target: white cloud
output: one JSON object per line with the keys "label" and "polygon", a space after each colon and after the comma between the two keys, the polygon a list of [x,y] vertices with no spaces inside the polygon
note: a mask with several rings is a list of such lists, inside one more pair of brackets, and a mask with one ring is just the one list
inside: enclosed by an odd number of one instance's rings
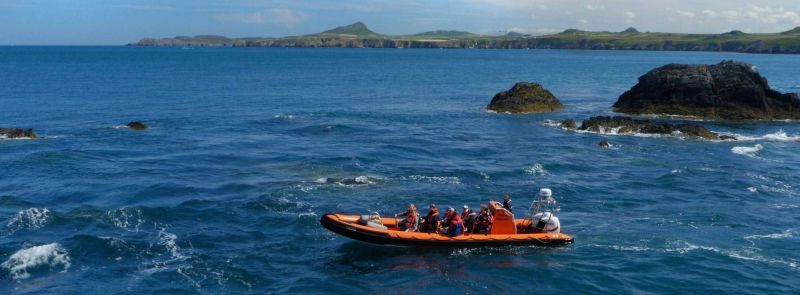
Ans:
{"label": "white cloud", "polygon": [[585,7],[585,9],[590,10],[604,10],[605,8],[605,6],[603,5],[595,5],[587,4]]}
{"label": "white cloud", "polygon": [[290,28],[294,27],[297,24],[305,19],[305,17],[300,15],[295,14],[293,11],[287,8],[275,8],[270,10],[270,18],[272,22],[278,23]]}
{"label": "white cloud", "polygon": [[635,18],[636,16],[636,14],[634,12],[630,11],[625,11],[623,14],[628,18]]}
{"label": "white cloud", "polygon": [[702,11],[703,14],[711,17],[715,17],[719,14],[718,13],[712,10],[707,9]]}
{"label": "white cloud", "polygon": [[251,13],[233,13],[217,15],[215,18],[219,20],[231,22],[235,22],[249,24],[263,24],[266,22],[266,18],[264,16],[261,12],[253,12]]}
{"label": "white cloud", "polygon": [[675,12],[682,16],[689,17],[693,17],[696,15],[693,12],[681,10],[675,10]]}
{"label": "white cloud", "polygon": [[259,25],[268,23],[279,24],[288,28],[292,28],[302,21],[306,20],[305,16],[296,14],[291,10],[287,8],[274,8],[266,11],[260,11],[245,13],[232,13],[216,15],[215,18],[222,21],[243,23],[246,24],[255,24]]}
{"label": "white cloud", "polygon": [[588,22],[588,21],[584,19],[580,19],[579,22],[583,24],[587,24]]}

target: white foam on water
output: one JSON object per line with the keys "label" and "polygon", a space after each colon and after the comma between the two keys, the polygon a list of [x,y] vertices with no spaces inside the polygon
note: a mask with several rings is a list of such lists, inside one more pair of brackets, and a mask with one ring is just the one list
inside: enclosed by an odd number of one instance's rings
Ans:
{"label": "white foam on water", "polygon": [[46,266],[50,269],[62,268],[62,272],[66,272],[70,266],[70,258],[67,251],[57,243],[42,245],[19,250],[10,256],[9,259],[2,263],[0,266],[8,270],[12,278],[16,280],[26,279],[31,276],[29,271]]}
{"label": "white foam on water", "polygon": [[425,182],[437,184],[462,184],[460,178],[453,176],[435,176],[413,175],[408,176],[403,176],[399,179],[409,181]]}
{"label": "white foam on water", "polygon": [[673,243],[674,247],[665,249],[665,252],[670,252],[682,254],[686,254],[690,252],[699,250],[712,252],[732,258],[737,259],[751,261],[774,264],[783,264],[793,269],[797,269],[797,261],[768,257],[758,254],[759,249],[749,248],[734,250],[721,249],[716,247],[698,245],[683,241],[677,241]]}
{"label": "white foam on water", "polygon": [[20,137],[8,138],[7,136],[3,134],[4,135],[0,135],[0,140],[31,140],[31,138],[29,137]]}
{"label": "white foam on water", "polygon": [[31,208],[19,211],[16,216],[15,216],[8,220],[7,226],[11,231],[12,233],[22,229],[35,230],[44,227],[51,219],[51,212],[46,208]]}
{"label": "white foam on water", "polygon": [[124,207],[119,209],[107,212],[107,215],[111,222],[113,224],[118,227],[127,231],[134,232],[138,232],[140,227],[145,221],[142,215],[142,210],[138,208],[132,208]]}
{"label": "white foam on water", "polygon": [[534,163],[533,165],[526,167],[522,168],[526,174],[535,175],[545,175],[550,174],[545,169],[543,165],[539,163]]}
{"label": "white foam on water", "polygon": [[743,155],[754,158],[759,158],[756,154],[764,148],[761,144],[755,144],[757,145],[751,147],[745,146],[736,146],[732,148],[731,149],[732,152],[736,154]]}
{"label": "white foam on water", "polygon": [[289,114],[287,115],[281,114],[277,114],[273,116],[275,117],[273,118],[277,119],[292,120],[296,118],[296,116],[294,115]]}
{"label": "white foam on water", "polygon": [[738,141],[767,141],[790,142],[800,142],[800,135],[789,135],[781,129],[781,130],[763,135],[759,136],[750,136],[735,134],[729,134],[732,136],[736,137]]}
{"label": "white foam on water", "polygon": [[670,172],[670,173],[674,175],[683,173],[683,171],[679,169],[675,169]]}
{"label": "white foam on water", "polygon": [[795,237],[794,236],[793,232],[790,228],[779,233],[775,233],[762,235],[753,235],[745,236],[744,239],[749,240],[770,239],[783,239]]}
{"label": "white foam on water", "polygon": [[756,187],[748,187],[747,190],[753,193],[756,193],[758,191]]}
{"label": "white foam on water", "polygon": [[112,128],[117,129],[129,129],[130,127],[126,125],[115,125],[113,126],[112,127]]}

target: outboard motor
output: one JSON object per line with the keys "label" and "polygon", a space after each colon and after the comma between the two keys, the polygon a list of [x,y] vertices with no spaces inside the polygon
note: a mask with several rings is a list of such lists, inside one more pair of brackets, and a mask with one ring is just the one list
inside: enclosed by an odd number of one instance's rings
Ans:
{"label": "outboard motor", "polygon": [[529,209],[529,212],[526,218],[530,221],[529,226],[529,230],[536,232],[541,232],[560,233],[560,222],[553,212],[561,211],[555,199],[552,196],[552,191],[548,188],[541,188],[537,197],[532,203]]}
{"label": "outboard motor", "polygon": [[535,231],[543,232],[556,233],[560,233],[560,223],[559,219],[555,215],[550,212],[540,212],[533,215],[531,221],[531,225]]}

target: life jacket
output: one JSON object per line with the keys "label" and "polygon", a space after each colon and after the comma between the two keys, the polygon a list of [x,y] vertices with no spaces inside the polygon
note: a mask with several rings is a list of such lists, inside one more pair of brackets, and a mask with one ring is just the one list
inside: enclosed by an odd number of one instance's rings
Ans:
{"label": "life jacket", "polygon": [[407,221],[407,227],[409,228],[413,228],[417,222],[417,214],[416,214],[413,212],[409,212],[407,215],[406,219]]}
{"label": "life jacket", "polygon": [[463,234],[464,230],[464,226],[463,222],[459,216],[460,215],[454,214],[453,218],[451,218],[450,226],[449,226],[448,230],[448,234],[451,236],[459,236]]}
{"label": "life jacket", "polygon": [[464,210],[461,214],[461,218],[462,220],[466,220],[468,217],[472,212],[472,210],[470,209],[466,209],[468,210]]}

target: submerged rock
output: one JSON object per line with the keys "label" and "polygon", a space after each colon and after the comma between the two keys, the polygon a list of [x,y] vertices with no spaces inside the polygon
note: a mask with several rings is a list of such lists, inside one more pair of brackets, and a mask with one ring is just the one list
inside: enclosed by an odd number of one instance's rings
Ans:
{"label": "submerged rock", "polygon": [[29,129],[25,130],[20,128],[0,128],[0,137],[7,138],[28,138],[33,139],[38,138],[33,130],[34,129]]}
{"label": "submerged rock", "polygon": [[569,130],[573,130],[577,129],[577,124],[575,120],[571,119],[566,119],[562,121],[561,120],[560,125],[561,127],[566,129]]}
{"label": "submerged rock", "polygon": [[497,93],[487,107],[488,110],[500,112],[521,113],[533,113],[550,112],[563,109],[564,105],[549,91],[545,89],[538,83],[521,82],[514,85],[511,89]]}
{"label": "submerged rock", "polygon": [[783,94],[770,88],[765,78],[761,76],[753,65],[734,61],[724,61],[714,65],[698,65],[670,64],[652,70],[640,77],[636,85],[620,96],[614,107],[617,112],[636,114],[663,114],[693,116],[715,119],[751,119],[764,120],[787,119],[800,119],[800,100],[795,93]]}
{"label": "submerged rock", "polygon": [[127,126],[132,129],[139,130],[143,130],[148,128],[148,126],[144,123],[140,121],[131,121],[133,122],[129,122],[126,126]]}
{"label": "submerged rock", "polygon": [[722,140],[731,139],[735,140],[737,138],[730,136],[721,136],[718,134],[710,131],[701,125],[693,124],[674,124],[649,120],[643,120],[622,116],[608,117],[610,116],[596,116],[583,121],[581,126],[577,129],[582,130],[603,133],[631,134],[635,133],[646,134],[661,134],[668,135],[679,131],[683,136],[696,137],[712,140]]}
{"label": "submerged rock", "polygon": [[604,148],[611,148],[612,146],[607,140],[603,140],[598,143],[598,145],[599,147]]}

